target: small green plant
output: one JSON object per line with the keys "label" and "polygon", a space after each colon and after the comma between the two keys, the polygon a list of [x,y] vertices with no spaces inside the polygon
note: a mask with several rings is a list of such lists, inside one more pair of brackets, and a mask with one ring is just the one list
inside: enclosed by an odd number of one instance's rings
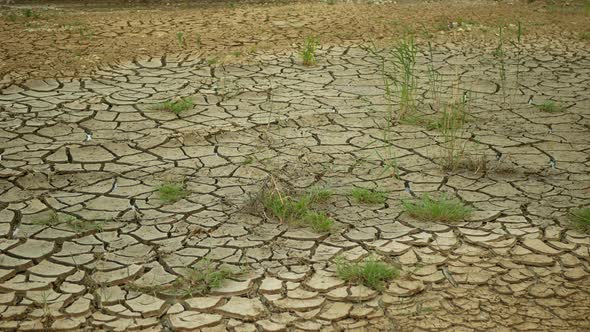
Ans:
{"label": "small green plant", "polygon": [[390,280],[398,276],[400,272],[396,268],[378,260],[372,257],[368,257],[364,262],[348,262],[341,258],[336,260],[336,272],[338,277],[348,282],[358,284],[359,283],[376,290],[383,290],[385,282]]}
{"label": "small green plant", "polygon": [[385,193],[378,191],[362,188],[354,188],[351,192],[351,196],[356,202],[366,204],[383,204],[387,200],[387,196]]}
{"label": "small green plant", "polygon": [[304,220],[314,231],[319,232],[329,232],[335,222],[330,218],[323,212],[310,211],[305,215]]}
{"label": "small green plant", "polygon": [[40,18],[40,14],[39,13],[34,11],[30,8],[27,8],[22,10],[22,15],[27,18],[31,18],[36,19]]}
{"label": "small green plant", "polygon": [[557,113],[562,112],[566,109],[563,106],[553,101],[549,100],[548,100],[543,103],[544,104],[538,105],[538,109],[544,112],[553,113]]}
{"label": "small green plant", "polygon": [[442,77],[438,71],[434,67],[434,63],[433,50],[431,42],[429,40],[428,44],[429,52],[429,62],[427,66],[427,72],[429,83],[430,92],[430,96],[432,100],[432,105],[435,111],[439,111],[441,104],[441,98],[442,82]]}
{"label": "small green plant", "polygon": [[51,211],[47,217],[42,219],[34,220],[33,223],[37,225],[52,226],[56,226],[62,224],[64,224],[75,232],[84,232],[92,230],[102,232],[105,221],[89,221],[81,220],[73,216],[64,214],[60,214],[55,211]]}
{"label": "small green plant", "polygon": [[[415,69],[417,50],[415,46],[413,35],[408,35],[402,38],[394,48],[393,53],[393,71],[386,74],[386,79],[392,82],[399,95],[399,113],[396,118],[400,120],[416,110],[416,102],[415,102],[417,86],[417,82],[415,74]],[[386,86],[391,83],[386,82]]]}
{"label": "small green plant", "polygon": [[156,105],[155,109],[159,110],[163,110],[170,111],[176,114],[179,114],[187,110],[191,109],[194,105],[194,104],[191,98],[187,97],[188,98],[182,98],[176,101],[167,101]]}
{"label": "small green plant", "polygon": [[314,206],[322,203],[328,200],[333,195],[329,190],[314,188],[303,195],[299,197],[291,197],[277,190],[269,193],[263,193],[262,200],[262,204],[266,212],[276,218],[281,222],[296,225],[304,225],[309,226],[316,231],[321,232],[328,232],[332,227],[335,222],[324,213],[314,210]]}
{"label": "small green plant", "polygon": [[520,88],[520,70],[522,54],[522,44],[523,30],[521,21],[517,21],[517,37],[516,42],[511,43],[513,44],[517,51],[516,54],[517,55],[516,60],[516,71],[515,84],[514,89],[515,95],[517,94]]}
{"label": "small green plant", "polygon": [[219,61],[217,57],[213,57],[208,59],[207,60],[208,65],[212,66],[218,63],[218,61]]}
{"label": "small green plant", "polygon": [[[443,140],[441,147],[443,149],[442,158],[442,168],[448,171],[453,171],[459,168],[462,164],[465,158],[465,151],[467,142],[464,138],[465,130],[465,125],[469,111],[468,96],[464,93],[460,98],[454,97],[452,101],[451,99],[443,110],[442,117],[435,125],[440,130]],[[455,87],[455,97],[458,93],[458,87]]]}
{"label": "small green plant", "polygon": [[390,172],[391,175],[396,178],[399,179],[400,176],[399,171],[397,159],[394,152],[391,144],[388,144],[385,148],[383,155],[379,151],[375,151],[377,156],[380,160],[383,169],[380,175]]}
{"label": "small green plant", "polygon": [[250,156],[246,156],[241,162],[242,165],[248,165],[252,164],[255,160],[254,157]]}
{"label": "small green plant", "polygon": [[179,31],[179,32],[176,33],[177,42],[179,46],[179,47],[184,48],[186,46],[186,42],[184,38],[184,33]]}
{"label": "small green plant", "polygon": [[392,130],[393,122],[391,118],[392,113],[388,113],[387,118],[386,125],[382,128],[383,138],[383,142],[386,144],[381,154],[378,150],[375,150],[376,156],[380,159],[383,170],[380,176],[386,173],[391,171],[391,173],[394,177],[399,179],[399,170],[397,160],[393,146],[391,135]]}
{"label": "small green plant", "polygon": [[55,226],[59,224],[64,223],[67,218],[73,218],[73,216],[68,215],[62,220],[61,216],[55,211],[51,211],[48,216],[41,219],[37,219],[33,220],[33,224],[47,226]]}
{"label": "small green plant", "polygon": [[200,34],[196,34],[196,41],[195,39],[196,46],[198,49],[201,48],[201,36]]}
{"label": "small green plant", "polygon": [[498,39],[499,39],[498,45],[494,51],[493,56],[498,59],[499,65],[499,70],[500,86],[504,99],[504,103],[506,100],[506,82],[507,78],[506,71],[506,53],[504,49],[504,43],[503,26],[500,26],[499,29]]}
{"label": "small green plant", "polygon": [[94,35],[94,32],[87,26],[83,26],[78,29],[79,36],[80,35],[82,38],[87,39],[92,39]]}
{"label": "small green plant", "polygon": [[584,232],[590,232],[590,208],[582,208],[580,209],[572,210],[569,214],[569,218],[572,223],[574,227]]}
{"label": "small green plant", "polygon": [[9,12],[7,15],[8,20],[12,22],[16,22],[17,21],[17,17],[16,13],[12,12]]}
{"label": "small green plant", "polygon": [[304,43],[303,49],[301,53],[303,64],[303,65],[307,66],[311,66],[316,64],[316,60],[315,55],[316,50],[319,45],[319,41],[314,37],[311,36],[307,37]]}
{"label": "small green plant", "polygon": [[232,55],[237,58],[239,58],[242,54],[242,52],[240,51],[236,51],[232,52]]}
{"label": "small green plant", "polygon": [[318,204],[323,203],[330,199],[333,195],[332,191],[328,189],[319,187],[314,187],[307,191],[305,195],[311,204]]}
{"label": "small green plant", "polygon": [[178,201],[186,197],[188,193],[185,189],[183,184],[179,183],[166,183],[158,186],[157,190],[159,195],[159,199],[167,203],[173,203]]}
{"label": "small green plant", "polygon": [[304,197],[299,199],[295,199],[279,192],[272,192],[274,193],[267,194],[263,196],[263,203],[265,210],[275,217],[281,222],[291,223],[300,222],[309,211],[308,206],[310,201]]}
{"label": "small green plant", "polygon": [[460,201],[456,199],[449,199],[444,193],[437,199],[432,199],[429,195],[425,194],[422,198],[415,202],[403,201],[402,203],[406,212],[411,216],[417,219],[425,221],[432,221],[453,222],[462,220],[469,216],[473,212],[472,208],[466,206]]}
{"label": "small green plant", "polygon": [[[400,40],[393,48],[391,52],[391,57],[386,57],[378,53],[375,47],[368,48],[368,51],[381,60],[381,73],[384,84],[385,93],[391,121],[402,121],[407,115],[412,113],[417,110],[416,102],[417,86],[417,82],[415,70],[417,51],[412,34],[408,34]],[[393,97],[396,93],[399,99],[399,112],[394,116],[393,106],[394,102]]]}
{"label": "small green plant", "polygon": [[231,270],[223,266],[215,266],[212,262],[207,259],[203,259],[192,267],[185,269],[185,273],[174,281],[172,287],[171,292],[180,295],[189,297],[205,295],[211,292],[213,289],[218,288],[222,285],[223,281],[234,274]]}

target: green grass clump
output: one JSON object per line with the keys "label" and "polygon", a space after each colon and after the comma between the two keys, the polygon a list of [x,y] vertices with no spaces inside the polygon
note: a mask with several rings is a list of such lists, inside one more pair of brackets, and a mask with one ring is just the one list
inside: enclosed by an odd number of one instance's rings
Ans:
{"label": "green grass clump", "polygon": [[543,103],[544,104],[538,105],[539,110],[544,111],[542,112],[555,113],[562,112],[566,109],[563,106],[558,104],[553,101],[549,100],[548,100]]}
{"label": "green grass clump", "polygon": [[424,127],[429,130],[441,129],[442,125],[442,119],[433,117],[434,116],[420,114],[415,112],[410,114],[406,114],[404,118],[400,120],[400,123],[410,125],[420,126]]}
{"label": "green grass clump", "polygon": [[194,105],[194,104],[191,98],[182,98],[176,101],[168,101],[158,104],[156,107],[157,110],[162,110],[171,111],[176,114],[179,114],[184,111],[191,109]]}
{"label": "green grass clump", "polygon": [[579,209],[571,211],[569,215],[569,218],[573,225],[578,229],[585,232],[590,232],[590,208],[581,208],[583,209]]}
{"label": "green grass clump", "polygon": [[212,66],[218,63],[218,59],[217,57],[213,57],[208,59],[207,60],[208,65]]}
{"label": "green grass clump", "polygon": [[387,199],[387,195],[384,193],[379,191],[371,190],[363,188],[356,188],[352,190],[351,195],[356,202],[366,204],[380,204],[384,203]]}
{"label": "green grass clump", "polygon": [[446,195],[442,195],[437,199],[430,198],[428,195],[425,195],[416,202],[402,202],[405,209],[411,216],[423,221],[437,221],[450,222],[463,220],[473,212],[473,209],[464,205],[460,200],[446,198]]}
{"label": "green grass clump", "polygon": [[182,48],[186,46],[185,38],[184,37],[184,33],[179,31],[179,32],[176,33],[177,42],[179,46],[180,47]]}
{"label": "green grass clump", "polygon": [[333,193],[333,192],[328,189],[317,187],[315,187],[311,189],[306,193],[306,196],[312,204],[324,203],[325,202],[332,197]]}
{"label": "green grass clump", "polygon": [[63,214],[59,214],[55,211],[52,211],[46,218],[35,220],[34,219],[33,224],[53,227],[58,225],[63,224],[71,229],[75,232],[84,232],[93,230],[98,232],[103,231],[104,221],[88,221],[79,219],[74,216]]}
{"label": "green grass clump", "polygon": [[314,210],[314,205],[321,204],[330,198],[332,194],[331,191],[324,189],[313,189],[299,197],[292,197],[277,191],[269,193],[263,194],[262,201],[265,211],[282,222],[295,225],[303,225],[308,226],[318,232],[328,232],[332,227],[335,222],[323,212]]}
{"label": "green grass clump", "polygon": [[226,267],[222,266],[216,266],[206,259],[204,259],[192,267],[186,269],[184,274],[175,280],[172,286],[171,292],[175,294],[190,297],[209,294],[213,289],[220,287],[225,279],[234,275],[234,273]]}
{"label": "green grass clump", "polygon": [[188,193],[185,189],[183,184],[177,183],[166,183],[161,185],[157,188],[159,196],[159,199],[167,203],[173,203],[178,201],[186,197]]}
{"label": "green grass clump", "polygon": [[263,204],[267,212],[271,213],[275,217],[281,222],[293,223],[302,219],[309,211],[309,200],[304,197],[298,199],[278,193],[271,193],[263,196]]}
{"label": "green grass clump", "polygon": [[250,156],[246,156],[241,162],[242,165],[249,165],[253,163],[254,163],[255,160],[254,157]]}
{"label": "green grass clump", "polygon": [[370,257],[361,263],[359,262],[353,263],[345,261],[341,259],[336,262],[337,274],[338,277],[350,283],[359,283],[376,290],[382,290],[384,287],[384,282],[393,279],[399,275],[399,271],[394,267]]}
{"label": "green grass clump", "polygon": [[334,221],[328,217],[325,213],[321,212],[312,212],[307,213],[303,219],[309,224],[311,228],[317,232],[329,232],[334,224]]}
{"label": "green grass clump", "polygon": [[315,55],[316,49],[319,45],[319,41],[315,38],[310,36],[306,38],[303,49],[301,53],[303,64],[303,65],[307,66],[311,66],[316,64],[316,60]]}
{"label": "green grass clump", "polygon": [[39,13],[34,11],[30,8],[27,8],[22,10],[22,15],[27,18],[39,19],[40,18],[40,14]]}

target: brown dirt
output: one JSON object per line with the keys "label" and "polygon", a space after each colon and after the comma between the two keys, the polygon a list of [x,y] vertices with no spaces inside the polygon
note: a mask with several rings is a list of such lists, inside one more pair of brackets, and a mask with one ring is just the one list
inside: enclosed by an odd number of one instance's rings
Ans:
{"label": "brown dirt", "polygon": [[[324,46],[373,42],[383,43],[395,38],[409,29],[423,36],[441,34],[441,30],[451,21],[472,22],[475,28],[465,37],[480,40],[494,38],[499,24],[510,24],[521,20],[528,38],[542,37],[577,38],[590,29],[590,21],[583,9],[558,10],[536,4],[512,4],[472,1],[439,4],[394,4],[376,5],[304,3],[276,5],[207,6],[197,7],[169,6],[152,6],[141,9],[97,7],[93,8],[57,7],[53,9],[33,9],[40,17],[25,17],[21,9],[9,8],[2,9],[0,22],[0,70],[1,82],[7,83],[32,78],[87,75],[93,71],[99,63],[111,63],[144,55],[157,56],[173,53],[186,53],[222,61],[247,61],[252,53],[291,51],[308,35],[318,35]],[[186,47],[180,47],[175,36],[181,31],[186,41]]]}

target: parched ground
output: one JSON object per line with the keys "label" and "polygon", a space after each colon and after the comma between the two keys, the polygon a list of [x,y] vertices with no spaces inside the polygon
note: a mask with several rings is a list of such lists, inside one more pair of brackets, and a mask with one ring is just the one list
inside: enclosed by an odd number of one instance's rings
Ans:
{"label": "parched ground", "polygon": [[[590,22],[583,10],[558,10],[535,5],[470,3],[382,5],[310,4],[169,9],[113,10],[52,9],[33,20],[4,10],[0,30],[3,86],[0,92],[0,330],[12,331],[47,330],[244,331],[590,331],[590,236],[570,227],[568,211],[590,205],[590,46],[584,37]],[[426,70],[428,62],[441,73],[447,95],[458,87],[469,95],[468,153],[478,157],[478,166],[447,173],[440,167],[443,138],[438,130],[407,124],[388,125],[391,106],[385,96],[380,59],[365,47],[371,40],[382,46],[406,29],[417,35],[420,109],[432,113]],[[327,234],[278,222],[256,207],[256,197],[275,181],[297,193],[315,187],[329,188],[335,194],[320,207],[337,223]],[[442,191],[458,198],[476,210],[468,220],[451,223],[417,221],[404,212],[402,201]],[[335,276],[336,259],[360,261],[373,255],[401,267],[402,274],[380,291],[344,282]],[[237,272],[206,296],[185,291],[175,280],[204,259]],[[306,35],[319,35],[322,42],[315,66],[302,66],[298,48]],[[385,204],[357,204],[349,195],[354,187],[375,188],[388,194]],[[161,201],[156,187],[167,182],[184,183],[188,196],[174,204]],[[179,114],[156,109],[155,104],[178,97],[191,97],[195,106]],[[503,31],[507,55],[503,66],[495,55],[499,22],[507,24]],[[524,33],[521,47],[508,42],[516,40],[517,16],[523,20]],[[564,110],[544,113],[537,106],[553,99]],[[187,40],[182,48],[175,39],[179,30]],[[397,171],[386,166],[395,160]],[[429,61],[428,41],[434,54]]]}

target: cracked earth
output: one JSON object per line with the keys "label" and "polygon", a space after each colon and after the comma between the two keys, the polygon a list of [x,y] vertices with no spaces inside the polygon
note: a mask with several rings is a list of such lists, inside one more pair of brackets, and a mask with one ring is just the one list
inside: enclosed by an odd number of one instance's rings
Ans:
{"label": "cracked earth", "polygon": [[[520,57],[519,80],[506,83],[514,88],[502,89],[493,52],[497,44],[442,37],[433,40],[433,60],[448,93],[457,81],[470,93],[473,119],[468,124],[473,150],[487,161],[481,169],[446,172],[440,168],[441,133],[415,125],[393,125],[387,143],[383,137],[389,106],[385,97],[379,59],[363,47],[330,45],[317,50],[317,66],[303,67],[298,54],[257,54],[251,63],[216,65],[194,55],[137,56],[132,60],[102,65],[90,75],[78,78],[33,79],[5,85],[0,92],[0,329],[10,331],[49,330],[237,331],[344,330],[369,331],[585,331],[590,330],[590,236],[568,226],[568,210],[590,205],[590,56],[587,42],[527,39]],[[322,208],[337,222],[329,234],[284,224],[252,209],[252,201],[272,177],[301,192],[313,187],[329,188],[335,193]],[[380,291],[340,281],[334,272],[337,257],[355,261],[374,255],[399,265],[403,274]],[[446,191],[476,209],[467,221],[448,223],[417,221],[404,213],[401,201]],[[171,296],[168,291],[187,268],[204,259],[239,271],[207,295]],[[348,196],[354,187],[376,188],[388,194],[386,203],[373,205],[358,204]],[[183,182],[189,195],[175,204],[160,201],[156,186],[168,182]],[[417,75],[424,108],[428,108],[425,42],[419,43]],[[179,114],[156,109],[155,104],[178,97],[191,97],[195,106]],[[55,211],[81,222],[78,228],[69,223],[43,223]],[[392,150],[398,166],[399,179],[384,167],[382,157]],[[563,112],[547,113],[535,106],[552,99],[566,107]],[[508,73],[514,77],[516,54],[511,54]]]}

